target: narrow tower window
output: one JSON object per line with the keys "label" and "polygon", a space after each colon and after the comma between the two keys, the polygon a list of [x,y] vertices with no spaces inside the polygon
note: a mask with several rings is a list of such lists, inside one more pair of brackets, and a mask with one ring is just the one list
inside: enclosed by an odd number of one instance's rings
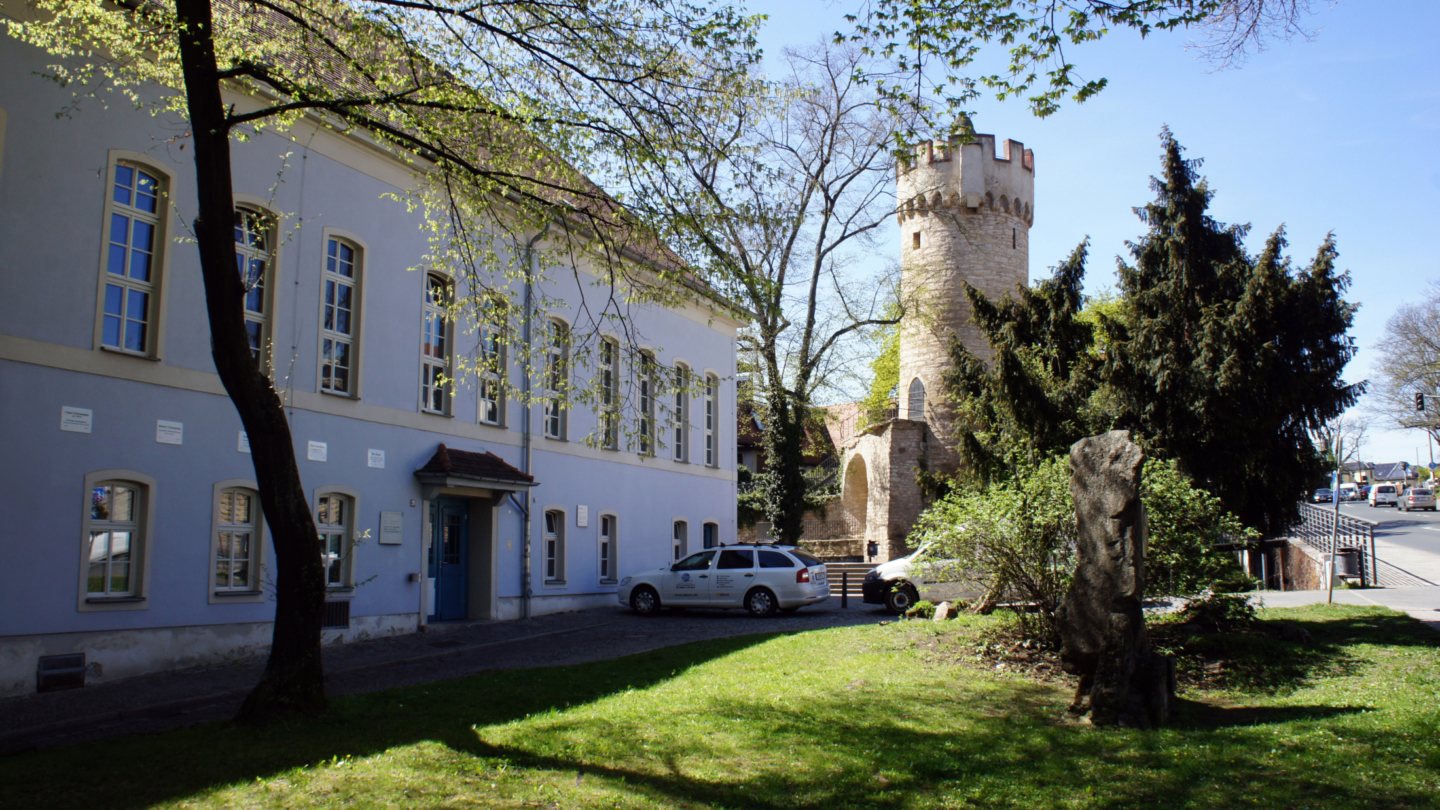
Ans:
{"label": "narrow tower window", "polygon": [[1018,229],[1012,228],[1012,249],[1017,249],[1017,233]]}
{"label": "narrow tower window", "polygon": [[920,232],[915,232],[913,235],[912,247],[917,249],[921,247],[921,236]]}

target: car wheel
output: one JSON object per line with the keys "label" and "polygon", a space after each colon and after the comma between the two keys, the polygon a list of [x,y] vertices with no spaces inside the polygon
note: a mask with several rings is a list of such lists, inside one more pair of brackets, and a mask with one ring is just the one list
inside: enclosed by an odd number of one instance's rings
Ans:
{"label": "car wheel", "polygon": [[634,589],[631,596],[630,605],[635,612],[643,616],[652,616],[659,612],[662,606],[657,592],[651,587],[642,585]]}
{"label": "car wheel", "polygon": [[779,610],[778,600],[772,592],[765,588],[755,588],[748,593],[745,598],[745,607],[753,615],[757,617],[771,617]]}
{"label": "car wheel", "polygon": [[886,599],[885,606],[890,612],[896,614],[904,614],[918,602],[918,594],[912,584],[904,583],[892,588]]}

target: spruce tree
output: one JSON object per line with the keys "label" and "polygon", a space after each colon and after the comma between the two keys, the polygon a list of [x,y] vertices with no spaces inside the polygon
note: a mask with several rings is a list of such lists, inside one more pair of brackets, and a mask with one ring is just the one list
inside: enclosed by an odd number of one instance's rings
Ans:
{"label": "spruce tree", "polygon": [[1018,287],[1013,297],[995,303],[967,284],[974,321],[984,334],[994,353],[989,367],[954,338],[950,347],[951,367],[945,378],[946,389],[957,405],[956,439],[967,472],[980,483],[1007,477],[1016,464],[1045,459],[1065,451],[1079,438],[1108,429],[1112,418],[1104,407],[1099,374],[1102,360],[1097,350],[1096,326],[1081,317],[1085,300],[1081,293],[1089,240],[1080,244],[1052,275],[1032,288]]}
{"label": "spruce tree", "polygon": [[1201,162],[1183,159],[1182,149],[1168,130],[1163,131],[1163,176],[1152,180],[1157,199],[1136,212],[1150,230],[1129,247],[1134,264],[1119,264],[1120,287],[1126,303],[1126,325],[1112,324],[1115,340],[1106,355],[1104,374],[1123,426],[1135,427],[1151,454],[1176,459],[1198,485],[1216,495],[1248,525],[1270,533],[1280,531],[1294,519],[1296,498],[1321,469],[1308,434],[1346,410],[1363,392],[1364,383],[1347,386],[1340,374],[1356,348],[1347,333],[1356,307],[1341,298],[1349,285],[1348,273],[1336,273],[1334,236],[1326,238],[1309,267],[1296,271],[1286,256],[1283,228],[1271,235],[1261,256],[1249,258],[1242,243],[1249,227],[1218,223],[1206,213],[1213,194],[1197,171]]}

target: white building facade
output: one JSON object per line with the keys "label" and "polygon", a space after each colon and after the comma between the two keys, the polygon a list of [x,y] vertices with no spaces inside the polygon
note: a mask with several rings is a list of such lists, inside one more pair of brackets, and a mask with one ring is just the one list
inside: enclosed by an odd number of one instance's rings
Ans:
{"label": "white building facade", "polygon": [[[256,282],[245,306],[257,355],[282,389],[304,485],[313,504],[327,565],[327,642],[412,632],[429,623],[533,615],[613,604],[619,578],[689,550],[735,539],[735,347],[740,315],[699,294],[683,305],[635,307],[630,326],[659,366],[682,369],[700,384],[655,404],[668,438],[639,453],[632,444],[581,441],[596,434],[597,414],[588,405],[551,410],[494,396],[479,379],[438,385],[458,359],[483,352],[479,331],[434,307],[436,295],[466,293],[442,272],[411,270],[428,248],[419,218],[385,195],[412,187],[414,169],[357,137],[305,124],[232,146],[237,203],[252,226],[237,229],[237,265]],[[0,696],[34,691],[42,664],[82,665],[89,683],[264,652],[275,608],[268,570],[273,557],[241,424],[213,369],[199,259],[182,226],[195,217],[194,176],[183,123],[93,99],[60,119],[71,92],[40,77],[46,56],[0,36],[0,425],[0,509],[9,519],[0,551]],[[556,304],[535,319],[567,326],[597,293],[565,269],[538,296]],[[634,363],[600,352],[591,366],[571,364],[571,375],[610,374],[637,385]],[[504,366],[516,391],[524,376],[514,362]]]}

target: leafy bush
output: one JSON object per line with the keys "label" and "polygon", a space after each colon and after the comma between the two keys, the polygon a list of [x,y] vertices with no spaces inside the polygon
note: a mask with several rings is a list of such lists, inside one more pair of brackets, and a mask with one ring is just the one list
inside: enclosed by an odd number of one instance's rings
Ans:
{"label": "leafy bush", "polygon": [[[1033,604],[1038,611],[1019,615],[1029,630],[1054,639],[1053,616],[1071,582],[1077,533],[1067,456],[1057,456],[978,489],[958,489],[933,504],[921,517],[910,537],[911,545],[930,544],[926,559],[950,561],[934,564],[944,576],[970,582],[986,594],[979,605],[988,607],[1007,599]],[[1153,459],[1146,463],[1141,492],[1148,516],[1149,540],[1146,552],[1147,592],[1152,595],[1191,595],[1242,575],[1232,555],[1215,549],[1217,543],[1248,540],[1257,536],[1221,507],[1218,499],[1193,486],[1173,462]]]}
{"label": "leafy bush", "polygon": [[928,619],[933,618],[936,611],[936,605],[930,601],[924,600],[919,600],[907,611],[906,616],[912,618]]}
{"label": "leafy bush", "polygon": [[1257,610],[1246,596],[1233,594],[1218,593],[1208,590],[1188,603],[1182,615],[1183,622],[1223,630],[1228,630],[1251,625],[1257,620]]}

